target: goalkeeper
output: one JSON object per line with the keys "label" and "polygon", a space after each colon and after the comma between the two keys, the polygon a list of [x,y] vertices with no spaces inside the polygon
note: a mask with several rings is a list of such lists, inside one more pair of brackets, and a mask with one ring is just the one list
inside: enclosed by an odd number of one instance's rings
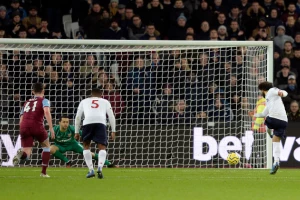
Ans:
{"label": "goalkeeper", "polygon": [[266,99],[261,95],[258,96],[258,101],[256,103],[256,107],[253,112],[250,112],[249,114],[252,118],[253,116],[252,130],[257,132],[260,133],[265,133],[266,131],[266,129],[264,123],[264,118],[256,118],[255,115],[263,112],[266,106]]}
{"label": "goalkeeper", "polygon": [[[75,140],[79,140],[79,138],[75,138],[75,127],[71,125],[69,125],[69,117],[65,116],[62,116],[59,121],[59,125],[54,126],[55,137],[54,144],[55,145],[51,145],[50,149],[50,153],[56,158],[60,159],[66,163],[66,167],[71,167],[71,165],[72,161],[67,158],[67,157],[63,155],[66,151],[72,151],[79,154],[83,155],[83,146],[77,141]],[[109,167],[115,167],[114,165],[107,160],[106,160],[104,165],[108,166]],[[96,160],[98,160],[98,155],[93,153],[92,152],[92,157]],[[80,130],[80,134],[81,136],[81,132]]]}

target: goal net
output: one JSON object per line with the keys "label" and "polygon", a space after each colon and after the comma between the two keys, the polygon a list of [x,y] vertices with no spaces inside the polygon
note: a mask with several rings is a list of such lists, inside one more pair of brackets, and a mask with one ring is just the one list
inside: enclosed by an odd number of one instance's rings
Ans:
{"label": "goal net", "polygon": [[[249,168],[261,168],[270,167],[270,146],[262,124],[257,123],[253,117],[256,108],[261,101],[257,87],[259,81],[272,80],[272,42],[263,42],[175,41],[104,41],[82,40],[22,40],[6,39],[0,45],[1,77],[1,115],[0,156],[2,166],[11,166],[13,157],[20,146],[19,129],[19,114],[24,101],[31,97],[32,83],[43,82],[46,88],[45,97],[50,100],[54,124],[58,124],[59,118],[63,115],[68,115],[72,126],[79,102],[90,95],[91,88],[103,89],[103,97],[110,101],[117,119],[117,137],[115,141],[109,141],[108,150],[108,159],[116,165],[123,167],[183,167],[220,168],[229,167],[226,161],[227,153],[236,152],[241,155],[241,163],[234,167]],[[38,145],[35,145],[31,159],[19,166],[40,166],[40,151]],[[73,161],[73,166],[85,166],[82,155],[66,151],[66,156]],[[64,162],[51,157],[51,166],[65,166]],[[109,122],[107,126],[110,133]],[[96,151],[94,145],[92,151]]]}

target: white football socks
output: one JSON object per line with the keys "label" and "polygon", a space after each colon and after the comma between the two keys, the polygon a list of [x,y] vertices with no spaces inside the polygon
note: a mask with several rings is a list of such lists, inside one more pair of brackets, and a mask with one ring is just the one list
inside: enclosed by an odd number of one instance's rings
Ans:
{"label": "white football socks", "polygon": [[106,150],[100,150],[98,154],[98,166],[100,169],[101,171],[103,167],[105,162],[107,153]]}
{"label": "white football socks", "polygon": [[280,156],[281,150],[280,146],[280,142],[273,142],[273,150],[274,164],[277,163],[279,163]]}
{"label": "white football socks", "polygon": [[84,149],[83,154],[86,164],[88,167],[90,171],[94,169],[93,166],[92,159],[92,155],[90,150],[85,150]]}

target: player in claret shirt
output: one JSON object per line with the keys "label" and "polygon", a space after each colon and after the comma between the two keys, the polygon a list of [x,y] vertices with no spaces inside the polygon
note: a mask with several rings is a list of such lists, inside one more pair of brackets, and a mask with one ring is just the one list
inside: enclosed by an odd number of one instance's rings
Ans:
{"label": "player in claret shirt", "polygon": [[[71,165],[72,161],[68,159],[65,155],[62,155],[67,151],[72,151],[74,152],[82,155],[84,150],[82,145],[78,142],[79,138],[79,136],[75,137],[75,127],[71,125],[69,125],[69,117],[67,116],[61,116],[59,121],[59,125],[54,126],[55,138],[54,142],[56,143],[50,147],[50,152],[54,157],[59,159],[65,162],[67,167],[71,167]],[[111,168],[116,166],[114,165],[107,160],[106,160],[104,164],[105,165]],[[92,153],[92,158],[98,161],[98,154],[96,154]],[[82,131],[79,131],[79,134],[82,135]],[[49,133],[49,137],[51,137],[50,132]]]}
{"label": "player in claret shirt", "polygon": [[13,159],[13,164],[15,165],[19,164],[20,160],[27,159],[30,157],[32,150],[34,139],[38,141],[43,148],[42,157],[42,168],[41,177],[49,178],[50,177],[46,172],[48,165],[50,157],[50,145],[47,132],[44,126],[44,116],[48,123],[51,136],[54,140],[55,136],[52,123],[52,119],[50,111],[50,102],[44,96],[44,85],[41,83],[35,83],[33,86],[33,91],[34,97],[25,102],[24,107],[22,108],[20,120],[20,126],[21,146],[22,148],[18,150],[16,155]]}

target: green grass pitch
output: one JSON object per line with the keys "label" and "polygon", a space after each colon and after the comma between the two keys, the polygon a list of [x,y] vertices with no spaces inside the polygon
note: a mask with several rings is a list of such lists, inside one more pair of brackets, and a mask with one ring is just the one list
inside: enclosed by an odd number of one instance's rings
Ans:
{"label": "green grass pitch", "polygon": [[300,170],[294,169],[279,169],[276,175],[269,175],[269,170],[243,169],[161,169],[157,168],[147,169],[105,169],[103,171],[105,178],[101,180],[96,178],[86,179],[87,169],[79,168],[49,168],[48,172],[51,178],[47,179],[39,177],[40,172],[40,168],[0,168],[0,199],[7,200],[78,200],[86,199],[121,200],[181,200],[197,200],[201,199],[206,200],[279,200],[287,199],[292,200],[298,200],[300,191]]}

